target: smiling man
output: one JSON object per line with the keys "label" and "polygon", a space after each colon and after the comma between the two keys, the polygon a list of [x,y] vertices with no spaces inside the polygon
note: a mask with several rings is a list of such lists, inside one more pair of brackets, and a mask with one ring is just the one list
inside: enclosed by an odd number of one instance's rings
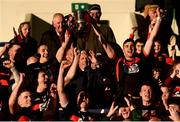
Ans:
{"label": "smiling man", "polygon": [[125,95],[130,94],[135,97],[139,96],[138,90],[140,87],[143,81],[146,80],[145,77],[147,75],[143,75],[146,73],[144,64],[146,58],[150,53],[154,38],[156,36],[160,26],[161,22],[160,12],[158,8],[157,11],[158,19],[157,17],[155,21],[156,21],[154,26],[153,29],[149,28],[149,31],[150,35],[147,40],[144,47],[142,52],[143,52],[142,56],[138,57],[139,56],[135,55],[135,47],[134,40],[132,39],[128,39],[124,41],[123,45],[123,49],[124,57],[120,57],[117,62],[116,67],[116,75],[118,87],[118,92],[120,92],[120,94]]}

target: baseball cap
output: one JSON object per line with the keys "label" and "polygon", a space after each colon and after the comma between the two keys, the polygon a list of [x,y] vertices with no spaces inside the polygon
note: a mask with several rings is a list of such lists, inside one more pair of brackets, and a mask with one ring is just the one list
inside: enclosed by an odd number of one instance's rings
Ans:
{"label": "baseball cap", "polygon": [[101,8],[99,4],[91,4],[89,8],[89,11],[93,10],[97,10],[101,11]]}

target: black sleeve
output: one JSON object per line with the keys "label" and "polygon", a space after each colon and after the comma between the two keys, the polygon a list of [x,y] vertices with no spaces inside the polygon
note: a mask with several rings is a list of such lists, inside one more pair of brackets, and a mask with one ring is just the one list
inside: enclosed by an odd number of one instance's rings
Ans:
{"label": "black sleeve", "polygon": [[71,119],[70,118],[73,114],[74,112],[75,114],[76,108],[74,106],[69,103],[65,108],[61,107],[59,109],[58,116],[58,120],[63,120],[67,121]]}

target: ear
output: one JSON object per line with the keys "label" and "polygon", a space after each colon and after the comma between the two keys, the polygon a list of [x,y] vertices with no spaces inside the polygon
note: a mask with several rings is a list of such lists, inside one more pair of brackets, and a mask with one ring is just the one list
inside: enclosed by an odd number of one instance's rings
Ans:
{"label": "ear", "polygon": [[139,94],[142,98],[142,92],[140,90]]}
{"label": "ear", "polygon": [[23,25],[19,25],[18,29],[18,33],[21,34],[21,26]]}
{"label": "ear", "polygon": [[18,97],[17,101],[19,106],[21,106],[22,105],[21,100],[21,93]]}
{"label": "ear", "polygon": [[100,14],[100,18],[102,14],[102,13],[101,11]]}

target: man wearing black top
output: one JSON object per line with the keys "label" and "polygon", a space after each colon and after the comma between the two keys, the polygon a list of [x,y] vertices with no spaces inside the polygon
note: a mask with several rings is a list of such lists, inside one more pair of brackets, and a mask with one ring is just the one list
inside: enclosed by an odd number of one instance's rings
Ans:
{"label": "man wearing black top", "polygon": [[56,57],[55,56],[57,51],[61,45],[64,37],[64,32],[63,23],[64,15],[60,13],[55,13],[53,16],[52,24],[52,28],[49,30],[43,33],[41,40],[39,45],[40,45],[44,44],[48,46],[49,52],[50,55],[51,53],[50,58]]}
{"label": "man wearing black top", "polygon": [[[128,39],[123,43],[123,47],[124,57],[119,58],[116,65],[116,76],[118,83],[119,88],[118,89],[120,93],[125,95],[130,94],[133,96],[138,96],[139,92],[138,94],[137,88],[141,86],[141,82],[143,81],[144,74],[143,70],[144,72],[143,66],[142,66],[145,61],[141,58],[135,56],[135,51],[134,40],[130,39]],[[150,53],[150,52],[153,42],[154,39],[157,34],[158,31],[161,23],[161,19],[159,9],[157,9],[157,13],[158,17],[156,18],[156,22],[153,28],[154,29],[149,29],[150,36],[148,38],[145,44],[143,51],[144,57],[147,57]]]}

